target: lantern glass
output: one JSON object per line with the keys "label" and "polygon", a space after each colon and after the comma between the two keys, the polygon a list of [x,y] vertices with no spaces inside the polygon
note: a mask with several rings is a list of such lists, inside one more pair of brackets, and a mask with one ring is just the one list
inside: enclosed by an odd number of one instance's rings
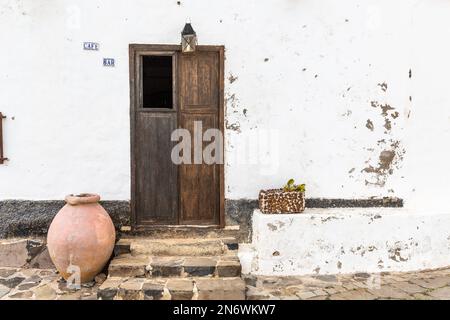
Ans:
{"label": "lantern glass", "polygon": [[194,52],[196,48],[197,43],[197,39],[195,34],[193,35],[186,35],[182,36],[182,52],[186,53],[189,52]]}
{"label": "lantern glass", "polygon": [[196,48],[197,42],[197,37],[195,32],[190,23],[186,23],[182,32],[181,33],[181,40],[182,52],[185,53],[194,52]]}

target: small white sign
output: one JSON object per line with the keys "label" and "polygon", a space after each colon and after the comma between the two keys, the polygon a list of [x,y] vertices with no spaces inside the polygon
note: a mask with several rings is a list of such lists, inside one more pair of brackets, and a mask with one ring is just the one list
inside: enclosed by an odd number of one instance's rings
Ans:
{"label": "small white sign", "polygon": [[84,42],[83,45],[83,49],[86,50],[91,50],[98,51],[99,49],[99,44],[94,42]]}
{"label": "small white sign", "polygon": [[108,67],[114,67],[115,65],[115,59],[113,58],[103,58],[103,66]]}

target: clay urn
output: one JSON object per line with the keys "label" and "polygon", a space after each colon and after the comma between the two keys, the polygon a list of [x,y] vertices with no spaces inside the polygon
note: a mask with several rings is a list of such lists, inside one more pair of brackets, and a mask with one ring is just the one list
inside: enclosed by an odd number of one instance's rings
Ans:
{"label": "clay urn", "polygon": [[66,204],[57,214],[54,218],[49,228],[47,238],[47,245],[50,256],[55,266],[63,278],[67,280],[72,276],[70,280],[75,282],[79,279],[81,283],[91,282],[97,274],[101,272],[111,256],[115,243],[115,229],[112,221],[110,217],[103,207],[99,204],[100,196],[95,194],[81,194],[79,195],[69,195],[65,197]]}

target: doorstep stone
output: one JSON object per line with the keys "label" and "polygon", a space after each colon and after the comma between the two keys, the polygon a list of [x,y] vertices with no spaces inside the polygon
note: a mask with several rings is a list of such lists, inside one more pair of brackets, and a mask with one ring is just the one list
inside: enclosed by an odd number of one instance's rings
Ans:
{"label": "doorstep stone", "polygon": [[142,256],[132,256],[128,254],[122,255],[117,257],[112,260],[109,266],[109,275],[112,277],[144,277],[146,273],[146,268],[148,264],[149,258]]}
{"label": "doorstep stone", "polygon": [[238,258],[237,254],[230,254],[226,255],[220,256],[220,260],[223,261],[235,261],[240,262],[239,257]]}
{"label": "doorstep stone", "polygon": [[173,300],[191,300],[193,296],[194,282],[190,279],[179,279],[173,278],[168,280],[166,286],[171,296],[172,301]]}
{"label": "doorstep stone", "polygon": [[114,250],[114,256],[118,256],[123,254],[127,254],[131,253],[131,241],[129,240],[120,239],[115,245]]}
{"label": "doorstep stone", "polygon": [[160,257],[156,256],[152,258],[150,263],[149,276],[156,277],[164,277],[181,276],[183,269],[182,264],[183,266],[184,259],[176,257]]}
{"label": "doorstep stone", "polygon": [[222,238],[222,241],[227,248],[229,250],[233,250],[231,251],[238,250],[239,246],[238,242],[235,237],[231,237],[227,238]]}
{"label": "doorstep stone", "polygon": [[156,256],[208,256],[220,255],[226,252],[226,247],[220,239],[191,238],[179,239],[174,238],[172,239],[133,239],[131,243],[131,249],[132,253]]}
{"label": "doorstep stone", "polygon": [[185,259],[184,266],[184,271],[187,275],[192,276],[202,276],[213,275],[215,271],[217,262],[214,258],[198,257],[189,257]]}
{"label": "doorstep stone", "polygon": [[241,265],[239,261],[228,261],[220,260],[217,264],[217,275],[220,277],[239,277],[241,273]]}

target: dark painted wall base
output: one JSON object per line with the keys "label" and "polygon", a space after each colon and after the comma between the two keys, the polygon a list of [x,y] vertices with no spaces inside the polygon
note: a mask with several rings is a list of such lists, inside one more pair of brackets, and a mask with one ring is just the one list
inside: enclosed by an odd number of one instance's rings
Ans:
{"label": "dark painted wall base", "polygon": [[[0,238],[13,237],[20,237],[45,235],[53,218],[61,208],[65,205],[64,201],[53,200],[45,201],[19,200],[5,200],[0,202]],[[100,202],[110,215],[118,231],[122,225],[129,225],[130,209],[130,205],[128,201],[102,201]]]}
{"label": "dark painted wall base", "polygon": [[[0,202],[0,238],[45,235],[53,218],[66,202],[60,201],[5,200]],[[251,221],[253,210],[258,207],[258,201],[250,199],[231,200],[227,199],[225,204],[226,218],[226,225],[240,225],[240,239],[246,242],[251,239]],[[403,207],[403,200],[395,198],[371,199],[317,199],[306,199],[306,208],[313,208],[361,207]],[[110,215],[115,225],[117,230],[130,224],[130,205],[129,201],[101,201],[101,203]]]}
{"label": "dark painted wall base", "polygon": [[403,199],[387,197],[385,198],[361,199],[339,199],[317,198],[312,198],[306,199],[305,204],[306,208],[346,208],[351,207],[355,208],[382,207],[403,207]]}

